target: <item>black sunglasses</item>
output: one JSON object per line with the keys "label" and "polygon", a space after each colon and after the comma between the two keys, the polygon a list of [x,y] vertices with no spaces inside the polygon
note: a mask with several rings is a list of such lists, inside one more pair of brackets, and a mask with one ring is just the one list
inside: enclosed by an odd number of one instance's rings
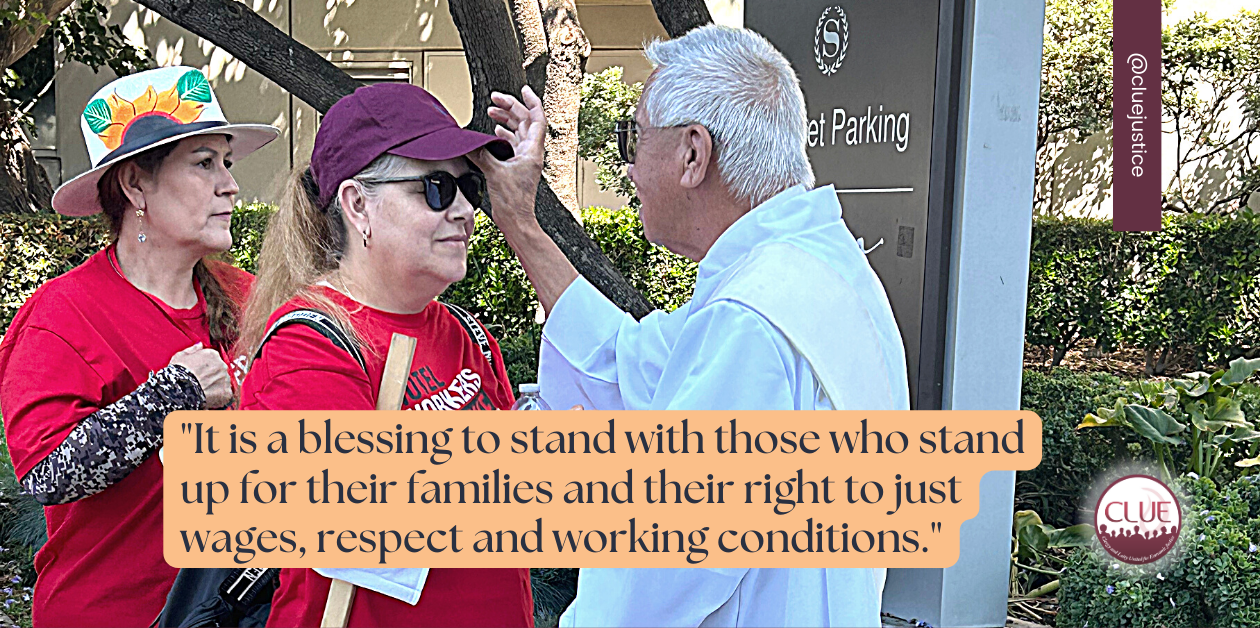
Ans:
{"label": "black sunglasses", "polygon": [[634,164],[637,150],[640,130],[645,129],[679,128],[689,126],[693,123],[687,123],[661,127],[640,127],[635,119],[630,118],[616,121],[615,131],[620,158],[625,164]]}
{"label": "black sunglasses", "polygon": [[620,157],[623,162],[627,164],[633,164],[637,148],[638,136],[638,127],[637,122],[633,119],[623,119],[616,122],[615,129],[616,139]]}
{"label": "black sunglasses", "polygon": [[421,175],[360,180],[362,183],[375,184],[413,182],[425,182],[425,198],[432,211],[444,211],[454,202],[457,191],[462,193],[474,209],[481,209],[485,197],[486,181],[483,173],[472,171],[458,177],[444,171],[436,171]]}

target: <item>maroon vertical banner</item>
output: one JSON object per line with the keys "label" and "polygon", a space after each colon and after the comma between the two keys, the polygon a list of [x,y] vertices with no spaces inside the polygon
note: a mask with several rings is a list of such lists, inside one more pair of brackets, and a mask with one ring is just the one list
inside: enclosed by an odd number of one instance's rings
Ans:
{"label": "maroon vertical banner", "polygon": [[1113,112],[1113,231],[1156,231],[1160,229],[1162,188],[1161,179],[1161,28],[1162,0],[1115,0],[1113,7],[1113,77],[1114,89]]}

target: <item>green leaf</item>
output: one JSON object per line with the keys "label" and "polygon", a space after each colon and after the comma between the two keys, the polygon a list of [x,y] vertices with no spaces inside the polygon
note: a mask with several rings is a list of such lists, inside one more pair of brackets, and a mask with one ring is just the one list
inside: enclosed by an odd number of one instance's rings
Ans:
{"label": "green leaf", "polygon": [[1219,397],[1215,405],[1207,414],[1208,424],[1217,426],[1214,430],[1224,426],[1237,427],[1249,427],[1240,404],[1237,400],[1225,397]]}
{"label": "green leaf", "polygon": [[95,99],[89,103],[85,109],[83,116],[89,127],[93,132],[99,134],[105,131],[112,123],[112,111],[104,99]]}
{"label": "green leaf", "polygon": [[1207,424],[1206,407],[1202,401],[1198,401],[1187,405],[1186,410],[1190,417],[1192,423],[1197,429],[1205,431],[1214,431],[1209,429]]}
{"label": "green leaf", "polygon": [[195,70],[191,70],[181,76],[177,84],[178,94],[181,99],[191,101],[203,103],[209,103],[212,99],[211,87],[205,77],[200,71]]}
{"label": "green leaf", "polygon": [[1123,420],[1122,414],[1114,414],[1114,411],[1105,408],[1101,408],[1098,414],[1090,413],[1086,415],[1076,429],[1095,427],[1122,427],[1128,425],[1127,421]]}
{"label": "green leaf", "polygon": [[1013,519],[1015,532],[1017,532],[1022,528],[1029,525],[1041,525],[1043,522],[1039,515],[1033,510],[1023,510],[1015,513]]}
{"label": "green leaf", "polygon": [[1198,378],[1193,387],[1186,391],[1187,395],[1193,398],[1201,397],[1209,391],[1211,382],[1211,377],[1204,377]]}
{"label": "green leaf", "polygon": [[1260,456],[1253,458],[1242,460],[1235,462],[1236,467],[1246,468],[1255,466],[1260,465]]}
{"label": "green leaf", "polygon": [[1047,526],[1041,525],[1026,525],[1018,530],[1016,537],[1019,545],[1018,554],[1025,561],[1029,560],[1034,556],[1034,552],[1043,552],[1047,550],[1049,546],[1049,537],[1046,532]]}
{"label": "green leaf", "polygon": [[1253,375],[1256,371],[1260,370],[1260,358],[1252,359],[1238,358],[1229,363],[1229,368],[1221,379],[1221,383],[1225,385],[1234,385],[1243,382]]}
{"label": "green leaf", "polygon": [[1092,526],[1088,524],[1078,524],[1064,529],[1051,529],[1048,534],[1048,548],[1057,548],[1080,547],[1087,545],[1094,535],[1094,530]]}
{"label": "green leaf", "polygon": [[1254,430],[1252,426],[1236,428],[1233,433],[1229,435],[1229,439],[1239,442],[1244,442],[1254,440],[1260,438],[1260,431]]}
{"label": "green leaf", "polygon": [[1075,429],[1079,429],[1089,427],[1108,427],[1127,426],[1128,422],[1125,417],[1124,410],[1125,405],[1123,399],[1117,399],[1114,408],[1101,407],[1094,413],[1090,413],[1086,415],[1082,421]]}
{"label": "green leaf", "polygon": [[1143,406],[1135,405],[1125,405],[1124,413],[1132,428],[1138,433],[1152,442],[1176,445],[1182,444],[1184,440],[1174,435],[1185,430],[1185,426],[1174,419],[1164,411]]}

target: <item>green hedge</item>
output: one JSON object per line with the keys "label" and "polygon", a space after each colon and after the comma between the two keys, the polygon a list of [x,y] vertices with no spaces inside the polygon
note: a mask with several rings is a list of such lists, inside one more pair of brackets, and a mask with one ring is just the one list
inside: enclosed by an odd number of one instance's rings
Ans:
{"label": "green hedge", "polygon": [[[1260,353],[1260,243],[1260,215],[1241,215],[1235,218],[1192,216],[1167,218],[1163,231],[1155,233],[1115,233],[1107,221],[1076,219],[1035,221],[1033,234],[1026,333],[1028,343],[1064,351],[1085,339],[1094,339],[1109,347],[1124,344],[1151,350],[1153,354],[1190,350],[1200,362],[1219,363],[1238,356]],[[6,327],[19,305],[43,282],[76,266],[107,242],[103,222],[96,218],[74,219],[55,216],[2,215],[0,227],[0,328]],[[473,311],[500,339],[517,338],[535,326],[536,296],[498,230],[482,215],[470,247],[469,277],[451,287],[443,298]],[[640,223],[632,210],[589,209],[582,214],[587,231],[627,279],[661,308],[673,309],[689,298],[694,281],[696,264],[644,241]],[[233,219],[234,247],[229,255],[234,263],[252,272],[271,207],[260,204],[241,208]]]}
{"label": "green hedge", "polygon": [[1110,221],[1081,219],[1040,219],[1034,222],[1030,269],[1026,340],[1033,345],[1055,348],[1057,357],[1083,339],[1096,339],[1103,347],[1130,346],[1148,350],[1154,371],[1160,373],[1164,364],[1179,354],[1187,354],[1198,364],[1221,364],[1235,357],[1260,355],[1260,231],[1260,214],[1241,214],[1235,217],[1188,215],[1165,217],[1162,231],[1149,233],[1120,233],[1112,231]]}

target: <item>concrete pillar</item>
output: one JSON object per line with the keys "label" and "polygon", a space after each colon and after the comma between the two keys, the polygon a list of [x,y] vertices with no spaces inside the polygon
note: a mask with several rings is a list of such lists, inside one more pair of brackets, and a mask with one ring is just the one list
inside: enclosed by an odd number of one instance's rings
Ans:
{"label": "concrete pillar", "polygon": [[[1019,408],[1034,178],[1035,145],[1045,4],[1040,0],[966,0],[965,5],[957,178],[955,192],[943,401],[943,408],[966,410],[1007,410]],[[1005,626],[1015,472],[991,472],[982,479],[979,516],[962,524],[960,562],[947,569],[891,569],[884,595],[884,610],[904,618],[916,618],[937,626]]]}

